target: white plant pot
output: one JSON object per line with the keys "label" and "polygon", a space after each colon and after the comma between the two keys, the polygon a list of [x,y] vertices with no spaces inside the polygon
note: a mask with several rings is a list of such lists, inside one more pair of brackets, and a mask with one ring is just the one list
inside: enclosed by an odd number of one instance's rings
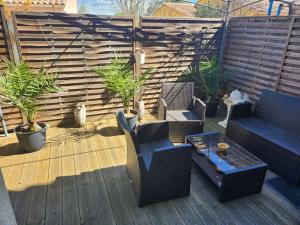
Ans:
{"label": "white plant pot", "polygon": [[138,116],[139,120],[143,119],[143,118],[145,114],[145,110],[144,101],[142,100],[138,100],[140,101],[136,101],[135,104],[135,109],[138,113]]}

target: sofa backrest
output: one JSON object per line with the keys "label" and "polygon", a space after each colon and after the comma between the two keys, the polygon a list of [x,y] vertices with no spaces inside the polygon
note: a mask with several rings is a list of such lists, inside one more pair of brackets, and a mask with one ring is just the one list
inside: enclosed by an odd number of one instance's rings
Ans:
{"label": "sofa backrest", "polygon": [[194,82],[181,82],[179,83],[163,83],[162,86],[162,96],[165,100],[166,101],[168,110],[191,110],[193,107],[194,86]]}
{"label": "sofa backrest", "polygon": [[277,126],[292,132],[300,135],[300,98],[281,93],[271,91],[267,90],[264,90],[257,104],[254,112],[254,116],[266,122],[269,122]]}

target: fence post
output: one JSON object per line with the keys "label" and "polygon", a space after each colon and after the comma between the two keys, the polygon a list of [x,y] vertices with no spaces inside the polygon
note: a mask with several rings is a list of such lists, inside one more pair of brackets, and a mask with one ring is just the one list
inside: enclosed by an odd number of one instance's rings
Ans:
{"label": "fence post", "polygon": [[287,37],[283,51],[281,63],[279,70],[278,76],[275,82],[274,91],[276,91],[277,93],[279,84],[282,74],[283,68],[286,55],[288,48],[289,43],[295,20],[295,16],[292,16],[291,19],[290,23]]}
{"label": "fence post", "polygon": [[[134,79],[136,79],[141,73],[141,64],[138,63],[135,59],[135,51],[137,48],[141,48],[141,45],[140,40],[138,36],[140,33],[140,27],[142,19],[141,16],[137,21],[135,17],[133,19],[133,32],[134,36],[133,45],[133,49],[134,67]],[[138,93],[134,96],[133,103],[135,109],[136,99],[137,101],[140,95],[140,90],[139,93]]]}
{"label": "fence post", "polygon": [[[7,33],[9,38],[8,39],[9,45],[11,48],[11,59],[12,59],[17,63],[21,62],[21,57],[22,59],[20,47],[18,46],[19,40],[17,36],[17,30],[16,25],[15,14],[16,13],[12,12],[12,16],[10,20],[6,20],[7,27],[8,29],[8,33]],[[22,112],[20,112],[20,113],[22,117],[22,122],[25,123],[27,122],[26,118]]]}

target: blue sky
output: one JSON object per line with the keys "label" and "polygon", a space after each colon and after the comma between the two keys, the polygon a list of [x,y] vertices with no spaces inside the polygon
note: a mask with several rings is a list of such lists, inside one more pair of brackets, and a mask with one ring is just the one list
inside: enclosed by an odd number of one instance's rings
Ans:
{"label": "blue sky", "polygon": [[[79,8],[81,4],[83,4],[87,7],[88,13],[102,15],[113,15],[114,13],[114,11],[111,5],[111,0],[78,0],[78,6]],[[190,2],[197,2],[197,0],[190,0]]]}
{"label": "blue sky", "polygon": [[88,13],[102,15],[113,15],[113,9],[111,6],[110,0],[78,0],[78,6],[79,8],[81,4],[85,5],[87,7]]}

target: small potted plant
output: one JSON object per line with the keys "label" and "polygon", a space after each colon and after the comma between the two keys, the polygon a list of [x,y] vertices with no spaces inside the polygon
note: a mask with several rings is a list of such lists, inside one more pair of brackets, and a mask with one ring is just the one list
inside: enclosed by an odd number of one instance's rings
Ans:
{"label": "small potted plant", "polygon": [[229,75],[227,71],[223,74],[220,73],[220,69],[219,67],[217,58],[213,57],[212,59],[205,61],[201,61],[198,66],[190,67],[184,72],[184,79],[189,81],[193,81],[195,84],[195,91],[196,95],[206,103],[206,116],[211,117],[215,115],[220,101],[221,100],[226,81],[228,80]]}
{"label": "small potted plant", "polygon": [[[119,57],[116,55],[109,64],[103,67],[98,68],[94,71],[103,79],[106,85],[107,89],[118,95],[120,97],[123,104],[127,121],[129,126],[133,128],[136,124],[138,119],[138,113],[135,109],[130,109],[130,104],[136,94],[146,80],[151,70],[152,69],[147,69],[144,73],[136,75],[134,79],[133,70],[131,65],[126,58]],[[118,124],[120,131],[123,132],[120,125]]]}
{"label": "small potted plant", "polygon": [[39,97],[44,94],[49,93],[53,93],[63,90],[55,84],[58,74],[50,73],[46,72],[43,67],[36,73],[32,71],[26,62],[17,63],[4,59],[6,69],[0,76],[0,96],[5,101],[13,104],[22,112],[27,121],[25,124],[20,125],[15,128],[15,132],[19,142],[26,152],[30,152],[37,151],[44,147],[46,140],[46,124],[41,122],[36,122],[36,117],[38,110]]}

